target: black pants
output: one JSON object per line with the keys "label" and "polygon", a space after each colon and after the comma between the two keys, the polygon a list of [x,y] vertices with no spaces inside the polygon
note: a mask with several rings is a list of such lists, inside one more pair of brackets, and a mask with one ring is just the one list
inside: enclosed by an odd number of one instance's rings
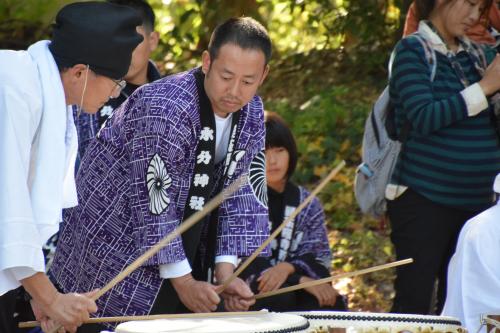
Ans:
{"label": "black pants", "polygon": [[14,316],[16,304],[17,292],[16,290],[11,290],[0,297],[0,332],[5,333],[12,333],[16,332],[16,326],[17,324]]}
{"label": "black pants", "polygon": [[[348,311],[347,302],[344,296],[338,295],[334,306],[328,306],[320,307],[320,306],[316,298],[311,294],[302,289],[295,291],[257,300],[250,310],[255,311],[265,309],[276,312],[301,311]],[[288,285],[284,285],[281,287],[285,287]]]}
{"label": "black pants", "polygon": [[[265,309],[276,312],[301,311],[325,310],[336,311],[348,311],[347,300],[343,295],[338,295],[334,306],[328,306],[320,307],[319,303],[316,297],[304,290],[297,290],[295,291],[282,294],[257,300],[250,310],[255,311]],[[260,275],[260,273],[273,266],[268,258],[258,257],[243,271],[240,277],[248,283],[248,279],[253,276],[249,285],[251,290],[257,295],[259,283],[255,277]],[[318,269],[317,274],[322,278],[329,276],[328,269],[322,268],[323,272]],[[280,288],[284,288],[296,284],[296,282],[285,281]]]}
{"label": "black pants", "polygon": [[104,326],[99,324],[84,324],[77,329],[77,333],[99,333],[103,331],[105,331],[108,329]]}
{"label": "black pants", "polygon": [[25,297],[26,292],[24,290],[22,286],[1,296],[0,297],[0,333],[28,333],[41,332],[41,328],[18,328],[19,322],[31,321],[36,320],[32,310],[30,302]]}
{"label": "black pants", "polygon": [[[460,230],[466,221],[479,212],[466,211],[437,204],[424,197],[409,188],[403,195],[393,201],[388,201],[388,213],[392,228],[391,240],[395,247],[397,260],[413,258],[414,263],[397,268],[397,274],[395,282],[395,288],[396,294],[391,312],[400,313],[429,314],[440,314],[445,301],[448,263],[455,250],[456,244]],[[436,279],[438,279],[438,284],[436,308],[433,308],[432,300]]]}

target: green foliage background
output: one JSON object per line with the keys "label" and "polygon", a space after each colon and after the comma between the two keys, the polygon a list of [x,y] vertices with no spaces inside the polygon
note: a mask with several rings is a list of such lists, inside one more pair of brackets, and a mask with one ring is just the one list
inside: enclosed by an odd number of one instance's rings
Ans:
{"label": "green foliage background", "polygon": [[[267,109],[278,112],[288,121],[296,136],[300,154],[299,164],[294,178],[299,183],[311,188],[341,160],[346,160],[348,165],[336,179],[320,195],[327,216],[331,245],[334,252],[333,268],[337,271],[352,271],[393,260],[393,250],[388,238],[389,231],[378,222],[361,215],[355,202],[352,189],[356,166],[360,161],[360,147],[365,119],[375,99],[386,82],[386,62],[392,47],[401,34],[402,25],[410,0],[241,0],[150,0],[157,16],[157,29],[161,34],[161,43],[154,56],[164,75],[199,65],[201,52],[207,47],[211,32],[217,24],[232,16],[248,15],[256,18],[267,27],[274,44],[274,52],[270,75],[261,91]],[[63,0],[1,0],[0,5],[0,48],[23,49],[36,40],[49,37],[50,24],[60,6],[73,1]],[[349,296],[351,310],[388,311],[391,304],[393,271],[385,271],[337,283],[337,287]]]}

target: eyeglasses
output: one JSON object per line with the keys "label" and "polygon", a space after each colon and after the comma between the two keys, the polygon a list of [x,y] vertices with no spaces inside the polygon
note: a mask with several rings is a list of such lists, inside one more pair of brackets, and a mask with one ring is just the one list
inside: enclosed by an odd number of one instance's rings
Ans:
{"label": "eyeglasses", "polygon": [[125,87],[126,85],[126,81],[124,80],[119,80],[111,79],[115,84],[115,86],[112,92],[112,96],[111,97],[115,98],[119,96],[121,92]]}

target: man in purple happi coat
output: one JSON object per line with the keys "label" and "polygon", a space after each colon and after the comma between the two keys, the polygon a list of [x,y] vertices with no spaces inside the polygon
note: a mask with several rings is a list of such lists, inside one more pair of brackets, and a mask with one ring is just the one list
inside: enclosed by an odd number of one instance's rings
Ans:
{"label": "man in purple happi coat", "polygon": [[[263,103],[256,93],[268,73],[268,64],[271,54],[271,42],[264,27],[251,18],[233,18],[218,26],[212,35],[208,49],[202,56],[202,67],[170,76],[139,88],[109,119],[94,141],[89,146],[77,176],[79,206],[67,211],[50,274],[55,284],[65,291],[88,291],[102,287],[138,257],[172,231],[187,217],[203,208],[205,203],[241,175],[247,174],[249,180],[206,219],[169,244],[97,301],[98,309],[97,316],[115,316],[194,311],[205,312],[215,311],[220,301],[216,287],[231,275],[239,257],[250,256],[269,235],[266,182],[265,177]],[[253,302],[252,293],[242,280],[237,279],[221,294],[226,310],[246,310]],[[81,332],[99,332],[103,326],[83,326]]]}

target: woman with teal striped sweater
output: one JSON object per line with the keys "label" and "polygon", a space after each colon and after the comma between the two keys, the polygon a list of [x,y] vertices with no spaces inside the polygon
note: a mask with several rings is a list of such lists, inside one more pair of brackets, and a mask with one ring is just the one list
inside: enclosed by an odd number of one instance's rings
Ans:
{"label": "woman with teal striped sweater", "polygon": [[[398,270],[395,284],[396,294],[392,312],[428,314],[441,311],[445,297],[447,265],[455,247],[459,231],[467,220],[493,204],[492,184],[496,175],[500,170],[500,141],[497,116],[493,104],[500,85],[500,59],[492,49],[475,45],[464,36],[467,29],[475,25],[491,4],[491,0],[416,0],[416,6],[420,21],[418,33],[432,47],[436,57],[435,75],[433,80],[429,80],[431,71],[423,46],[415,36],[409,36],[400,41],[396,47],[390,82],[390,96],[395,107],[396,123],[400,129],[406,124],[410,124],[410,132],[397,165],[391,182],[397,186],[388,186],[386,195],[388,199],[388,212],[392,228],[391,239],[394,244],[398,258],[414,257],[415,263]],[[431,303],[436,277],[439,281],[436,310]]]}

